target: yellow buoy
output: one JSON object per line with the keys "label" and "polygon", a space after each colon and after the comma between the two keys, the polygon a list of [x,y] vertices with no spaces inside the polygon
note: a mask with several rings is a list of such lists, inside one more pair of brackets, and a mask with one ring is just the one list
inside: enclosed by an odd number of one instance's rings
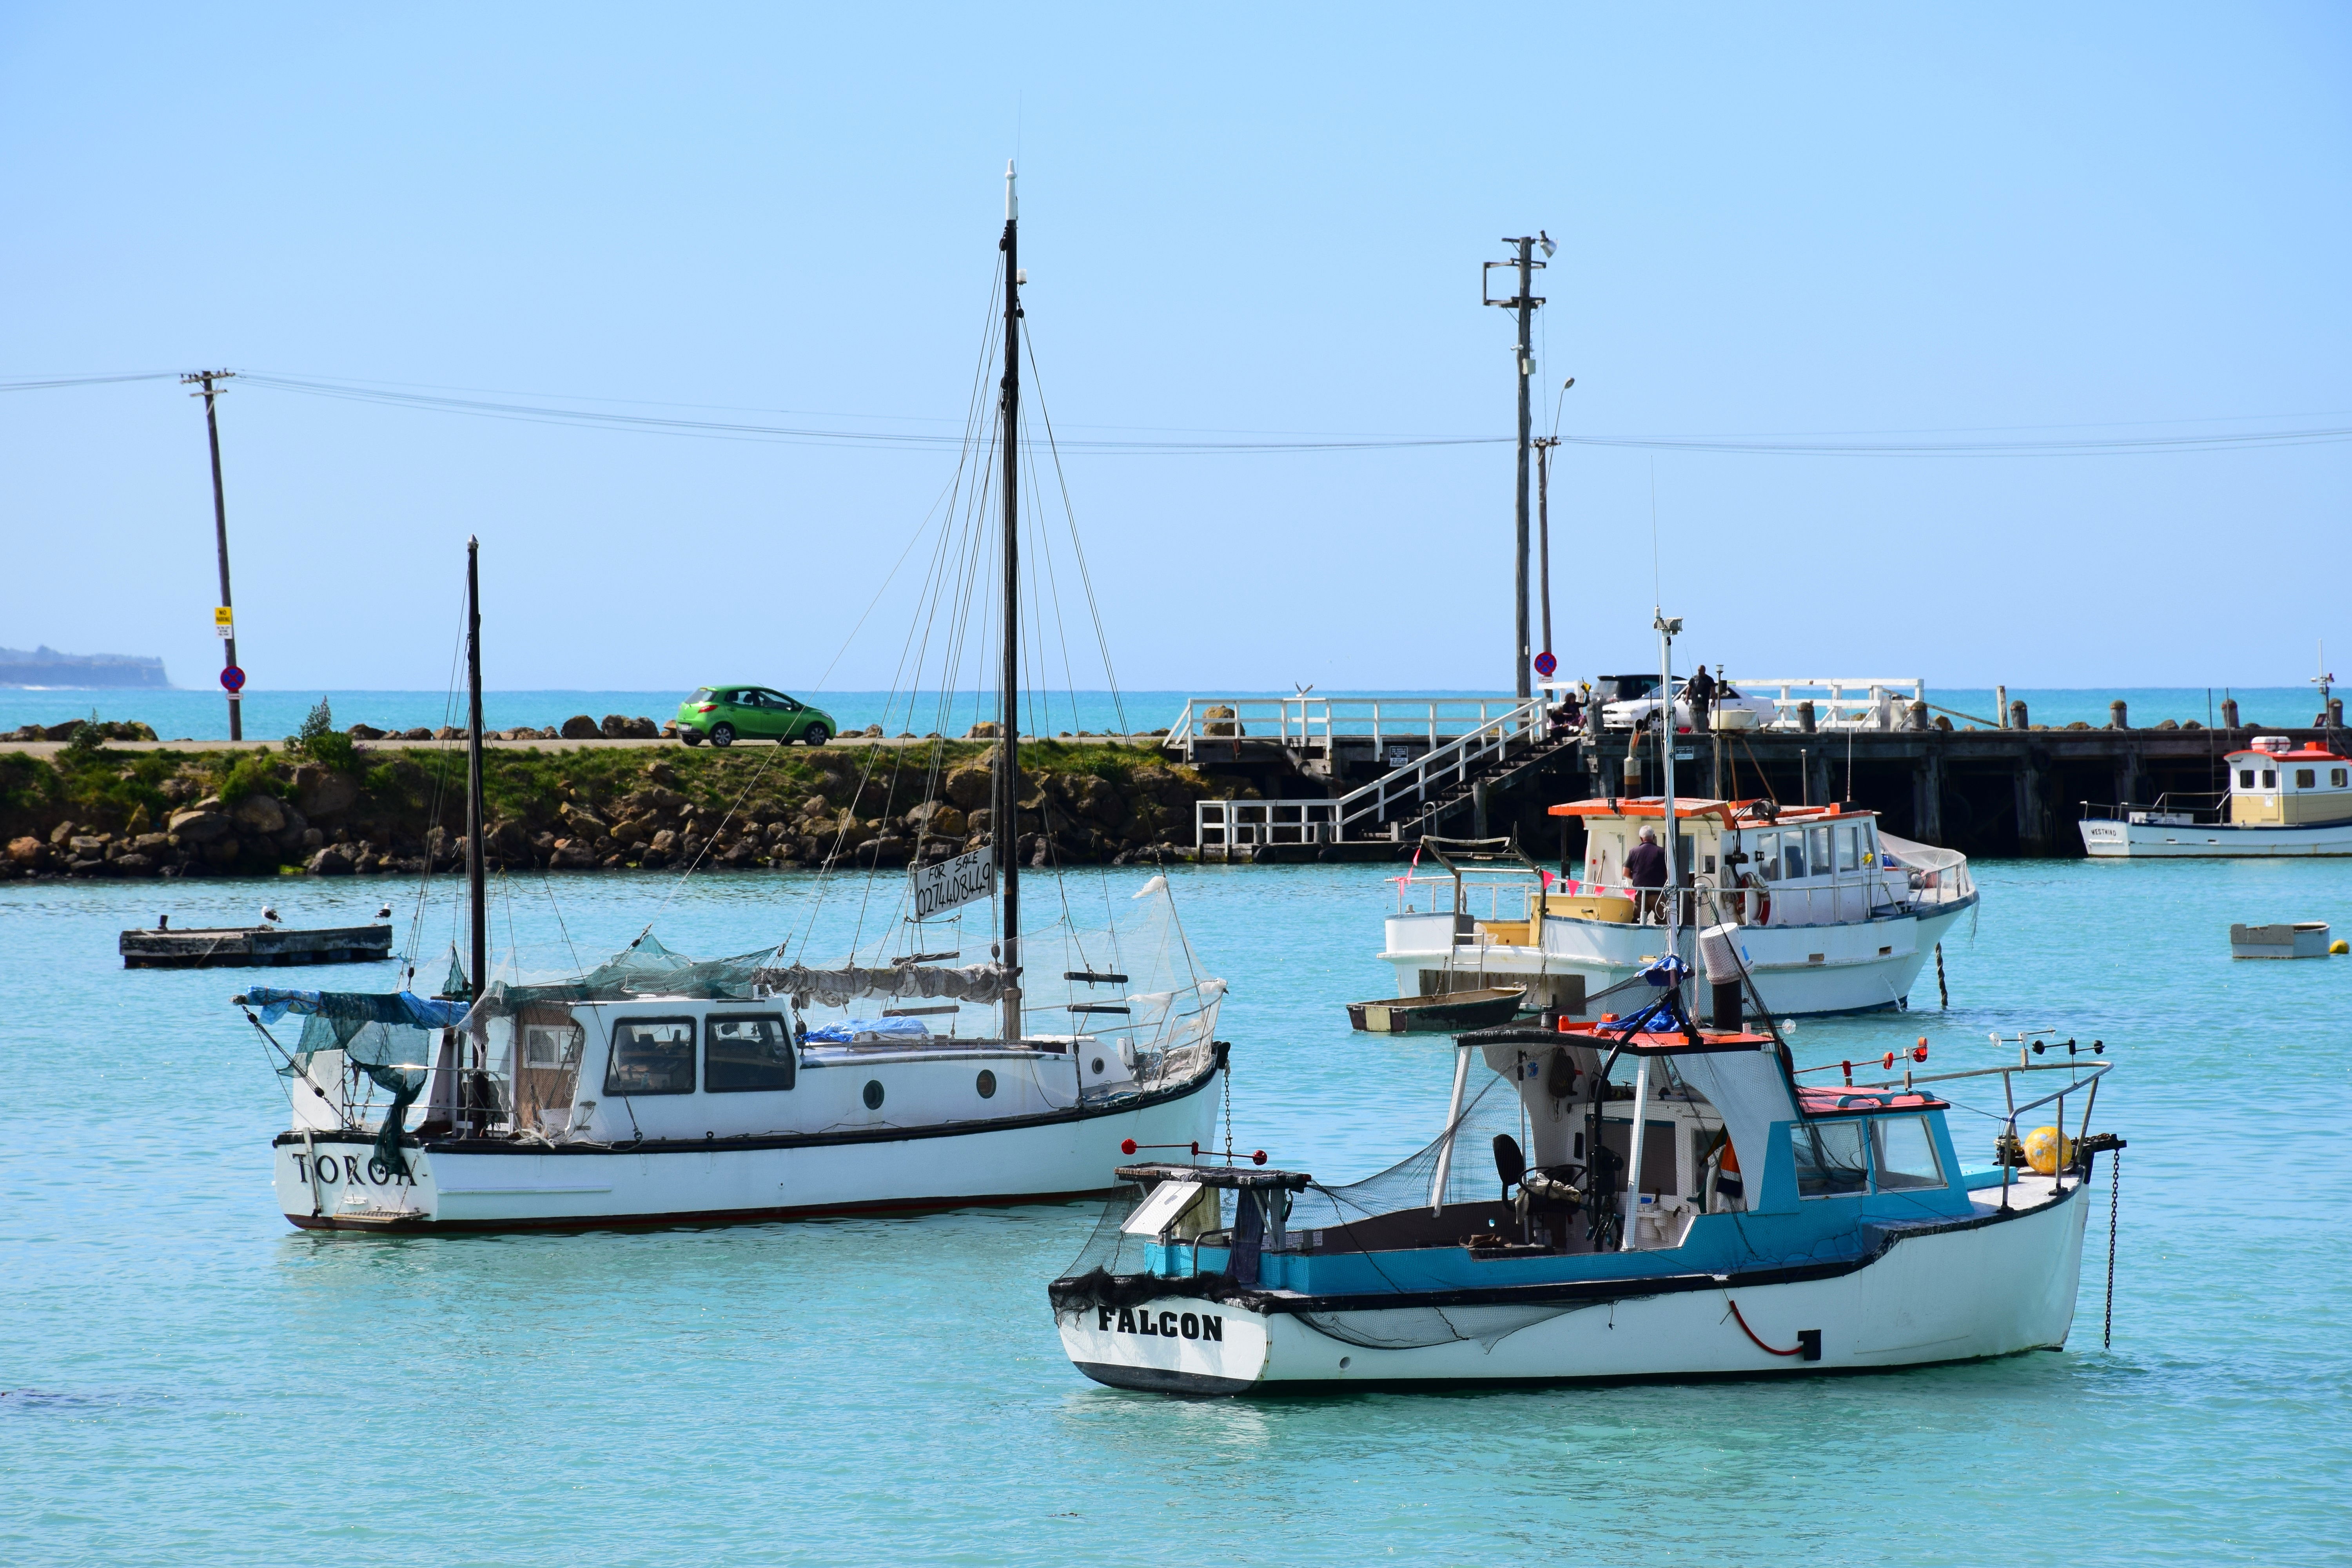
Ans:
{"label": "yellow buoy", "polygon": [[2352,952],[2352,943],[2344,939],[2336,939],[2331,942],[2328,951],[2331,955],[2345,955]]}
{"label": "yellow buoy", "polygon": [[2045,1126],[2035,1129],[2025,1137],[2023,1147],[2028,1163],[2036,1173],[2046,1175],[2054,1174],[2062,1163],[2072,1163],[2074,1150],[2074,1140],[2063,1138],[2056,1126]]}

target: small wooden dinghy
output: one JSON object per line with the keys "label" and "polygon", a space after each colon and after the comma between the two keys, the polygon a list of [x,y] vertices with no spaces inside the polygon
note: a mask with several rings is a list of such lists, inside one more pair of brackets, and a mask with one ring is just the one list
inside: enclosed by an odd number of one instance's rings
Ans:
{"label": "small wooden dinghy", "polygon": [[251,928],[147,929],[121,931],[118,945],[125,967],[250,967],[372,962],[388,957],[394,938],[391,924],[295,931],[268,924]]}
{"label": "small wooden dinghy", "polygon": [[1392,1034],[1431,1033],[1455,1034],[1503,1025],[1517,1016],[1526,987],[1513,986],[1457,991],[1425,996],[1402,997],[1348,1005],[1351,1026],[1360,1031]]}

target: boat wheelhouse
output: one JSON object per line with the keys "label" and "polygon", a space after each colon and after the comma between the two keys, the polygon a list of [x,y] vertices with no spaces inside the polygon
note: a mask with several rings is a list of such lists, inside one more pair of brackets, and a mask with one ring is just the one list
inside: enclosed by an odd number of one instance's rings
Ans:
{"label": "boat wheelhouse", "polygon": [[1417,865],[1398,879],[1381,960],[1395,969],[1400,994],[1423,995],[1502,984],[1526,985],[1528,1004],[1579,1019],[1596,1016],[1601,994],[1627,984],[1672,946],[1686,963],[1696,957],[1696,928],[1726,923],[1738,927],[1738,947],[1762,1009],[1776,1016],[1851,1013],[1901,1006],[1949,927],[1978,902],[1965,856],[1887,835],[1874,813],[1841,806],[1790,807],[1766,801],[1674,800],[1683,887],[1676,893],[1629,885],[1625,863],[1644,828],[1663,837],[1666,806],[1662,797],[1619,797],[1555,805],[1552,815],[1582,819],[1587,834],[1580,879],[1556,878],[1503,841],[1424,840],[1431,870]]}
{"label": "boat wheelhouse", "polygon": [[[1447,1124],[1428,1147],[1376,1177],[1333,1188],[1301,1172],[1192,1162],[1127,1166],[1134,1192],[1108,1206],[1086,1252],[1048,1292],[1066,1353],[1085,1375],[1118,1388],[1222,1395],[1314,1386],[1770,1375],[1888,1369],[2063,1347],[2074,1318],[2094,1158],[2122,1141],[2088,1134],[2098,1081],[2113,1064],[2084,1058],[1914,1078],[1913,1050],[1887,1051],[1884,1081],[1843,1081],[1801,1088],[1784,1045],[1769,1033],[1702,1031],[1664,1003],[1627,1026],[1507,1027],[1461,1037]],[[1946,1121],[1950,1103],[1929,1086],[2000,1077],[2007,1099],[1990,1166],[1971,1168]],[[2018,1127],[2040,1110],[2051,1119],[2020,1142]]]}
{"label": "boat wheelhouse", "polygon": [[2352,760],[2326,743],[2299,744],[2286,736],[2255,736],[2248,749],[2226,754],[2227,784],[2217,809],[2179,808],[2162,797],[2152,807],[2126,806],[2096,813],[2087,805],[2080,826],[2087,855],[2099,858],[2259,858],[2352,855]]}

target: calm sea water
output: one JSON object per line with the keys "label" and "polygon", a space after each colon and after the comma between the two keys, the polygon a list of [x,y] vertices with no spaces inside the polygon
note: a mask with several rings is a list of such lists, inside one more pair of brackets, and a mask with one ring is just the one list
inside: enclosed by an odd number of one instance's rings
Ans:
{"label": "calm sea water", "polygon": [[[2011,689],[2009,696],[2028,701],[2030,722],[2107,724],[2112,700],[2126,700],[2130,723],[2146,728],[2162,721],[2215,722],[2224,695],[2237,698],[2244,724],[2300,727],[2311,724],[2319,703],[2309,688]],[[50,725],[89,716],[146,721],[164,739],[218,740],[228,736],[225,696],[211,690],[124,692],[0,689],[0,731],[29,723]],[[243,700],[247,738],[275,738],[295,732],[314,703],[325,696],[340,726],[362,721],[390,731],[463,722],[464,694],[398,690],[248,691]],[[1024,724],[1045,733],[1160,729],[1175,723],[1192,692],[1053,691],[1024,709]],[[646,716],[663,721],[674,717],[685,691],[485,691],[485,723],[490,728],[557,726],[574,714]],[[992,717],[994,700],[962,692],[943,710],[935,694],[917,700],[877,690],[797,694],[832,714],[845,730],[883,722],[888,731],[963,733],[976,719]],[[1991,689],[1928,688],[1928,700],[1938,707],[1993,721]],[[1488,696],[1478,692],[1419,692],[1408,698]],[[1206,695],[1286,696],[1290,693],[1225,693]],[[1318,696],[1371,695],[1332,691]]]}
{"label": "calm sea water", "polygon": [[[1926,1035],[1942,1068],[1996,1060],[1986,1033],[2042,1027],[2108,1042],[2118,1063],[2098,1120],[2126,1136],[2113,1350],[2100,1349],[2107,1206],[2099,1203],[2070,1348],[1964,1367],[1812,1381],[1183,1403],[1100,1389],[1066,1364],[1042,1293],[1093,1224],[1087,1205],[625,1235],[393,1239],[300,1235],[274,1211],[267,1142],[286,1112],[259,1044],[227,1005],[236,973],[121,972],[114,933],[164,909],[187,925],[249,912],[250,883],[0,889],[7,1005],[0,1016],[0,1557],[21,1563],[2326,1563],[2352,1558],[2352,1354],[2347,994],[2352,962],[2231,963],[2229,921],[2325,918],[2352,931],[2352,865],[1980,863],[1984,913],[1947,943],[1950,1009],[1925,979],[1908,1016],[1804,1024],[1801,1063],[1864,1055]],[[1367,1174],[1432,1136],[1449,1085],[1446,1045],[1350,1036],[1339,1004],[1387,990],[1377,951],[1382,868],[1229,868],[1171,873],[1194,942],[1234,984],[1222,1031],[1235,1042],[1235,1138],[1330,1180]],[[803,927],[815,884],[786,875],[579,879],[522,885],[495,910],[500,943],[605,952],[651,920],[676,948],[734,952]],[[294,923],[367,915],[391,884],[284,882],[268,892]],[[1074,901],[1121,896],[1140,877],[1073,878]],[[372,987],[389,977],[378,965],[317,973],[310,983]],[[1990,1153],[1991,1121],[1956,1112],[1970,1156]],[[454,912],[436,902],[419,940],[436,951]],[[836,931],[856,900],[832,897],[815,924]]]}

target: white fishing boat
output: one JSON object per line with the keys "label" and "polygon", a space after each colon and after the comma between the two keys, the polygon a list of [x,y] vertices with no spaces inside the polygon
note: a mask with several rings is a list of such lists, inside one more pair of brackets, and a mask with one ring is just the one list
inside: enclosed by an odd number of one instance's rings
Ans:
{"label": "white fishing boat", "polygon": [[1549,1007],[1571,1018],[1593,1016],[1604,994],[1625,985],[1669,950],[1695,962],[1692,932],[1703,924],[1731,923],[1764,1010],[1782,1017],[1903,1007],[1946,932],[1979,902],[1965,856],[1886,834],[1874,813],[1843,806],[1785,807],[1768,800],[1673,799],[1684,874],[1680,889],[1641,889],[1627,883],[1625,862],[1644,827],[1659,836],[1668,816],[1665,796],[1584,800],[1553,806],[1553,814],[1583,820],[1587,844],[1580,879],[1559,879],[1504,841],[1424,840],[1421,857],[1395,883],[1381,959],[1394,969],[1400,994],[1424,996],[1502,984],[1526,985],[1529,1008]]}
{"label": "white fishing boat", "polygon": [[2269,858],[2352,855],[2352,760],[2327,743],[2299,744],[2286,736],[2255,736],[2249,748],[2225,755],[2229,784],[2215,810],[2180,806],[2163,797],[2151,806],[2086,807],[2080,827],[2087,855],[2096,858]]}
{"label": "white fishing boat", "polygon": [[[1108,1190],[1138,1145],[1197,1151],[1210,1141],[1229,1052],[1213,1036],[1223,983],[1201,972],[1181,932],[1166,879],[1153,876],[1084,929],[1069,912],[1034,930],[1021,917],[1020,585],[1017,560],[1021,275],[1010,169],[1002,265],[1004,333],[994,436],[967,459],[967,472],[993,471],[1003,566],[996,680],[993,831],[984,842],[922,843],[907,871],[869,870],[859,924],[884,933],[832,963],[778,944],[702,963],[671,952],[647,932],[602,965],[555,974],[490,965],[485,888],[478,574],[469,542],[467,883],[470,963],[455,965],[440,996],[254,989],[236,1000],[283,1059],[291,1124],[274,1140],[276,1193],[287,1218],[304,1228],[401,1231],[730,1221],[1063,1197]],[[982,484],[942,527],[941,552],[977,567],[989,540]],[[959,689],[952,663],[908,688],[933,693]],[[290,1014],[303,1018],[299,1038],[285,1046],[269,1030]],[[955,579],[938,573],[932,611]]]}
{"label": "white fishing boat", "polygon": [[[2098,1082],[2112,1064],[2086,1057],[1914,1078],[1925,1047],[1888,1050],[1881,1063],[1826,1065],[1844,1080],[1801,1088],[1784,1044],[1769,1033],[1698,1030],[1674,999],[1675,962],[1661,961],[1662,1001],[1622,1024],[1491,1029],[1459,1039],[1452,1101],[1439,1137],[1415,1155],[1366,1181],[1328,1187],[1306,1172],[1195,1161],[1144,1162],[1124,1169],[1134,1191],[1108,1205],[1086,1252],[1048,1290],[1065,1351],[1084,1375],[1117,1388],[1197,1395],[1370,1385],[1766,1376],[1885,1370],[2063,1347],[2074,1322],[2095,1158],[2123,1141],[2089,1132]],[[2002,1086],[1990,1163],[1973,1169],[1953,1136],[1937,1084]]]}

